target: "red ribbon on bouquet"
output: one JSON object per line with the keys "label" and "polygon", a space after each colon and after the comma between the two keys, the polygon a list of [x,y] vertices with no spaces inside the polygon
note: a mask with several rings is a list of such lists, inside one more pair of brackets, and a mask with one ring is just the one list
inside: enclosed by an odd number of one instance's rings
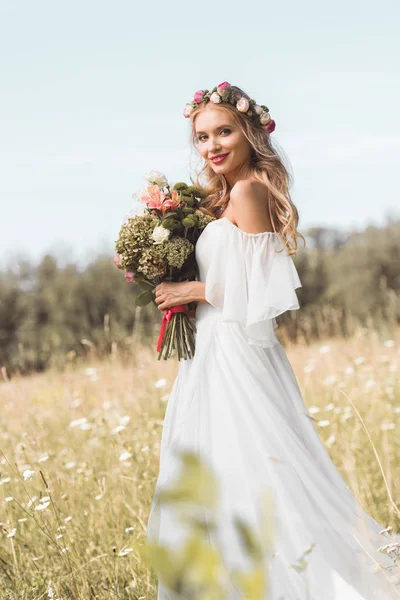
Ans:
{"label": "red ribbon on bouquet", "polygon": [[163,339],[166,327],[167,321],[169,322],[172,318],[174,313],[184,312],[187,313],[188,309],[187,305],[178,305],[166,310],[165,309],[161,325],[160,333],[157,345],[157,351],[160,352],[161,350],[161,346]]}

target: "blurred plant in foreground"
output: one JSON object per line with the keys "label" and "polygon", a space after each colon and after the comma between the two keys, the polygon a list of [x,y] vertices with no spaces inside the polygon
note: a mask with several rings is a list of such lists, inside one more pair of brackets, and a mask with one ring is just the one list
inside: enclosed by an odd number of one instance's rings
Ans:
{"label": "blurred plant in foreground", "polygon": [[[262,499],[262,524],[258,533],[254,532],[244,520],[238,517],[234,519],[234,526],[251,565],[247,572],[228,572],[218,542],[217,537],[213,535],[217,526],[218,484],[215,476],[193,452],[183,451],[179,454],[182,465],[180,474],[173,486],[160,492],[159,500],[172,508],[180,521],[188,526],[189,532],[184,544],[179,550],[172,550],[152,540],[148,541],[143,554],[154,569],[161,583],[179,598],[198,600],[220,600],[229,598],[225,586],[232,581],[248,600],[265,600],[268,580],[267,565],[268,556],[272,556],[272,543],[274,538],[271,497],[266,494]],[[210,534],[216,542],[211,547],[208,539]]]}

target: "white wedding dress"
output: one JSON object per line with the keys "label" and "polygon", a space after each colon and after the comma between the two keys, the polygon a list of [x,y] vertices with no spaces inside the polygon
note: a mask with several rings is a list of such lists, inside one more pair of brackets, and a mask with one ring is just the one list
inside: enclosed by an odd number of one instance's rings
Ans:
{"label": "white wedding dress", "polygon": [[[177,453],[181,449],[194,451],[217,474],[220,496],[220,509],[217,531],[208,533],[210,544],[223,550],[224,559],[230,569],[244,569],[248,564],[233,523],[234,517],[239,516],[258,532],[260,528],[259,499],[264,492],[273,494],[276,532],[272,558],[268,562],[268,587],[265,600],[387,600],[400,597],[400,585],[395,586],[398,569],[391,558],[377,549],[400,537],[378,533],[384,528],[364,511],[356,501],[319,438],[305,406],[295,375],[283,348],[275,334],[277,314],[300,308],[295,290],[302,286],[292,258],[287,255],[279,236],[272,232],[253,234],[242,231],[228,219],[223,217],[210,223],[203,231],[195,248],[201,282],[205,282],[205,296],[208,303],[198,303],[196,317],[196,348],[194,358],[181,362],[167,405],[160,449],[160,469],[147,526],[147,538],[176,549],[182,546],[184,534],[168,507],[159,502],[158,495],[163,487],[171,487],[180,469]],[[159,581],[158,600],[170,600],[178,598]],[[306,556],[307,568],[298,570],[291,567],[313,543],[313,550]],[[229,582],[226,597],[232,600],[242,598],[237,588]]]}

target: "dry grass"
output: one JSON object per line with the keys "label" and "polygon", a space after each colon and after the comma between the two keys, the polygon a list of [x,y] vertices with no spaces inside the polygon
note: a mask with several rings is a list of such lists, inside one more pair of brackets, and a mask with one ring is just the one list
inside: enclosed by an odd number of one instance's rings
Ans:
{"label": "dry grass", "polygon": [[[71,364],[63,374],[53,372],[1,383],[0,480],[0,519],[3,533],[0,549],[0,598],[120,598],[151,599],[156,597],[156,582],[137,550],[145,543],[147,520],[158,469],[159,445],[166,401],[179,365],[174,360],[157,362],[154,346],[140,348],[130,363],[121,364],[115,352],[108,361],[89,360],[87,364]],[[400,400],[399,375],[400,333],[394,340],[380,341],[374,332],[361,331],[350,340],[335,339],[311,346],[295,345],[286,349],[302,390],[304,399],[321,437],[350,487],[364,508],[384,526],[392,525],[399,532],[400,521],[396,507],[400,502],[400,480],[396,471],[396,459],[400,454]],[[361,414],[365,427],[355,411]]]}

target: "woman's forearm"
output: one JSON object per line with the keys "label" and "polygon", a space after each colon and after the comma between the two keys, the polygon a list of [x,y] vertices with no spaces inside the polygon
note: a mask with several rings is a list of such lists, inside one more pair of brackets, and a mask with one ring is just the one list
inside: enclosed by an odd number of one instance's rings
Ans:
{"label": "woman's forearm", "polygon": [[192,281],[191,284],[191,291],[190,295],[191,297],[191,301],[195,301],[204,303],[208,303],[206,299],[205,298],[205,283],[200,281]]}

